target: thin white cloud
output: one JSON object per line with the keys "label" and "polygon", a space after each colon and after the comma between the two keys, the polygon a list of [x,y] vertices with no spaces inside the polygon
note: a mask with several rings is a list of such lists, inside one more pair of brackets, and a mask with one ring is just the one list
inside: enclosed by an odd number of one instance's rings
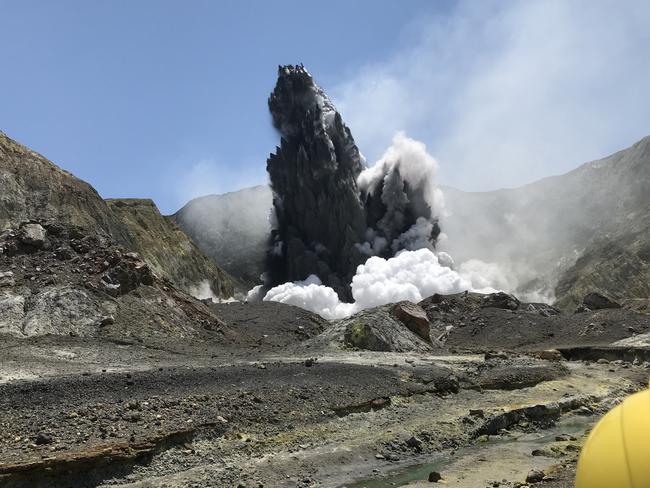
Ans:
{"label": "thin white cloud", "polygon": [[646,60],[650,47],[650,3],[643,0],[614,1],[604,0],[530,0],[526,1],[465,1],[445,17],[434,17],[418,23],[417,41],[381,63],[361,67],[359,71],[333,89],[334,98],[361,149],[372,162],[378,158],[396,131],[403,130],[424,142],[441,163],[441,181],[465,189],[485,189],[518,185],[549,174],[567,171],[579,163],[602,156],[621,148],[650,133],[650,98],[646,95],[650,80],[650,63]]}

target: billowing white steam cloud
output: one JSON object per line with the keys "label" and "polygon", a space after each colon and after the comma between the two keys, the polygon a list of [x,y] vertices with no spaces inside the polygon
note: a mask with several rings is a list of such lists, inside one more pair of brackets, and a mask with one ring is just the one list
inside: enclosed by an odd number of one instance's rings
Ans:
{"label": "billowing white steam cloud", "polygon": [[238,301],[234,297],[222,298],[216,295],[213,290],[210,284],[209,280],[205,279],[194,285],[189,287],[188,292],[195,298],[202,300],[210,300],[214,303],[229,303]]}
{"label": "billowing white steam cloud", "polygon": [[[303,281],[282,284],[271,289],[263,296],[264,301],[275,301],[296,306],[315,312],[328,319],[341,319],[364,309],[404,300],[417,302],[436,293],[449,294],[470,291],[489,293],[510,287],[497,265],[474,260],[463,263],[455,271],[453,259],[445,252],[436,253],[431,239],[435,216],[443,209],[443,195],[435,185],[436,160],[428,154],[424,145],[400,132],[394,137],[392,145],[376,165],[363,171],[357,181],[362,194],[373,194],[381,187],[381,199],[387,210],[375,229],[369,229],[366,242],[357,247],[371,258],[358,267],[350,285],[354,303],[342,303],[332,288],[323,285],[317,276],[312,275]],[[422,211],[414,224],[389,242],[384,236],[396,236],[394,229],[403,227],[406,208],[410,211]],[[410,201],[404,186],[408,185],[410,195],[423,195],[423,209],[412,208],[419,203]],[[249,293],[248,300],[259,299],[263,288],[257,287]],[[389,248],[393,257],[383,258],[377,255]]]}
{"label": "billowing white steam cloud", "polygon": [[[306,280],[282,284],[271,289],[263,298],[264,301],[274,301],[292,305],[317,313],[327,319],[334,319],[346,317],[354,313],[355,304],[348,304],[340,302],[337,294],[332,288],[322,285],[320,280],[316,275],[311,275]],[[250,294],[247,299],[251,298]]]}
{"label": "billowing white steam cloud", "polygon": [[[427,202],[432,210],[441,208],[443,200],[442,193],[435,185],[435,178],[438,168],[438,162],[427,152],[425,144],[408,137],[402,130],[394,135],[391,147],[387,150],[376,164],[364,170],[357,179],[357,183],[361,192],[374,193],[381,182],[391,177],[395,170],[399,171],[401,178],[410,185],[412,189],[422,189]],[[392,202],[384,202],[390,207]]]}
{"label": "billowing white steam cloud", "polygon": [[483,293],[489,293],[497,290],[487,284],[489,280],[474,272],[464,273],[442,265],[437,256],[430,249],[421,249],[414,251],[403,251],[393,258],[385,259],[375,256],[369,258],[365,264],[359,266],[351,284],[354,304],[340,302],[334,290],[322,285],[318,277],[313,275],[301,282],[287,283],[271,289],[264,297],[264,301],[274,301],[297,306],[315,312],[328,319],[344,318],[364,309],[390,303],[406,300],[417,302],[436,293],[445,294],[459,293],[467,290]]}
{"label": "billowing white steam cloud", "polygon": [[[366,242],[356,245],[362,252],[369,255],[387,255],[385,251],[390,250],[389,257],[404,249],[413,250],[424,248],[434,250],[434,223],[443,208],[443,193],[435,186],[435,178],[438,167],[437,161],[427,152],[424,144],[406,136],[404,132],[398,132],[393,138],[392,144],[375,165],[364,170],[357,179],[357,184],[362,196],[366,200],[370,217],[378,219],[367,232]],[[377,202],[372,202],[373,197],[381,200],[382,212],[381,216],[373,215]],[[408,228],[409,222],[413,222]]]}

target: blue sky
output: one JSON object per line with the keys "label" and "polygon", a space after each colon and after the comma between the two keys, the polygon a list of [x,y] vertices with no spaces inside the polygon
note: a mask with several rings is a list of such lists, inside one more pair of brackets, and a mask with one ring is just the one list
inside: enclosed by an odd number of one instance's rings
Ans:
{"label": "blue sky", "polygon": [[2,60],[0,129],[95,186],[104,197],[152,197],[164,213],[171,213],[193,196],[232,190],[265,181],[265,159],[279,141],[270,124],[266,101],[274,84],[278,64],[303,62],[338,105],[370,164],[380,156],[398,129],[424,142],[440,163],[439,181],[475,191],[513,185],[570,169],[580,163],[624,147],[650,133],[649,66],[648,62],[650,11],[645,2],[537,0],[523,1],[271,1],[10,1],[0,0],[0,56]]}

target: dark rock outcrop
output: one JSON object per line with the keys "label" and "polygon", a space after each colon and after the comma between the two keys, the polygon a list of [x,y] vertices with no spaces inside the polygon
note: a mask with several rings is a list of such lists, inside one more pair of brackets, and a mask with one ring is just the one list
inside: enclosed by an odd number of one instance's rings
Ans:
{"label": "dark rock outcrop", "polygon": [[354,245],[362,241],[366,227],[364,209],[360,200],[356,180],[365,165],[349,130],[326,95],[302,66],[285,66],[279,68],[277,84],[268,102],[275,126],[282,136],[280,147],[268,158],[267,167],[274,195],[274,206],[277,218],[277,228],[273,233],[269,267],[272,283],[301,280],[312,274],[318,275],[323,283],[335,289],[340,296],[350,298],[348,284],[358,264],[363,261],[363,256]]}
{"label": "dark rock outcrop", "polygon": [[621,305],[607,297],[598,293],[593,292],[586,295],[583,299],[583,305],[591,310],[595,310],[613,308],[621,308]]}

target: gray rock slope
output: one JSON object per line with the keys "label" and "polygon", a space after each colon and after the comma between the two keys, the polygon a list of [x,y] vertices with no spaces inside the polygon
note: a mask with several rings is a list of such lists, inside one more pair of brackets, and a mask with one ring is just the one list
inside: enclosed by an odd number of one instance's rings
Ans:
{"label": "gray rock slope", "polygon": [[50,220],[23,224],[0,233],[0,334],[9,334],[21,337],[52,335],[87,337],[99,337],[147,342],[168,341],[172,338],[189,338],[219,341],[234,337],[232,333],[206,305],[174,287],[172,283],[156,276],[140,255],[117,244],[111,239],[75,226],[63,225]]}
{"label": "gray rock slope", "polygon": [[521,289],[545,287],[554,292],[561,306],[574,306],[587,291],[597,291],[618,298],[635,298],[647,296],[648,287],[641,284],[648,275],[648,240],[650,208],[650,137],[646,137],[632,146],[603,159],[587,163],[564,175],[549,177],[519,188],[477,193],[463,192],[449,188],[445,190],[447,207],[451,214],[441,225],[448,236],[447,247],[456,259],[463,260],[474,258],[501,263],[518,278]]}
{"label": "gray rock slope", "polygon": [[192,200],[170,217],[184,232],[188,234],[203,252],[214,260],[229,273],[237,278],[249,283],[258,283],[265,268],[265,256],[271,231],[272,193],[268,186],[262,185],[234,192],[218,195],[209,195]]}

